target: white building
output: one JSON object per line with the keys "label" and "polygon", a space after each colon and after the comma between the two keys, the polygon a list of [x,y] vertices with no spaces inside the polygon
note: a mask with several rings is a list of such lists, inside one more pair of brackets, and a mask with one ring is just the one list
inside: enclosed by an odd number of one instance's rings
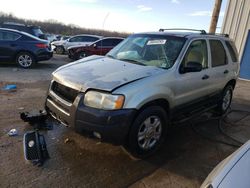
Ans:
{"label": "white building", "polygon": [[240,77],[247,79],[250,79],[250,0],[228,0],[227,5],[221,32],[230,35],[228,36],[234,40],[239,53],[240,63],[241,61],[241,66]]}

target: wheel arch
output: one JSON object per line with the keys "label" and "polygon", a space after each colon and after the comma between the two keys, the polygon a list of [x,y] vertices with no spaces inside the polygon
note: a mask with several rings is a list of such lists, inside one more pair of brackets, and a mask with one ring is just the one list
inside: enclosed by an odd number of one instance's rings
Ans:
{"label": "wheel arch", "polygon": [[13,57],[13,61],[15,61],[17,57],[18,54],[25,52],[31,54],[34,59],[35,62],[37,62],[37,60],[36,56],[33,52],[28,50],[25,50],[21,49],[23,50],[18,50]]}
{"label": "wheel arch", "polygon": [[233,79],[229,81],[228,81],[224,88],[224,89],[229,85],[231,85],[233,88],[234,89],[236,85],[236,81],[237,80]]}

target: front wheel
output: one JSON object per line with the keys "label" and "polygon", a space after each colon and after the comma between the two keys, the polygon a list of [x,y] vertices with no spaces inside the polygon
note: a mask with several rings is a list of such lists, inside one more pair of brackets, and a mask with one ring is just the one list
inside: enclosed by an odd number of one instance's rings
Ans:
{"label": "front wheel", "polygon": [[21,53],[17,54],[16,58],[16,62],[20,67],[25,68],[29,68],[35,65],[35,63],[36,63],[34,58],[33,55],[28,52],[19,52]]}
{"label": "front wheel", "polygon": [[144,158],[149,156],[156,152],[164,141],[165,135],[166,135],[167,123],[167,115],[164,109],[159,106],[150,106],[152,107],[148,107],[141,112],[137,117],[133,123],[130,131],[129,136],[127,148],[132,155],[139,158]]}
{"label": "front wheel", "polygon": [[57,46],[55,50],[57,54],[64,54],[65,50],[63,46]]}
{"label": "front wheel", "polygon": [[87,57],[89,55],[85,52],[80,52],[78,55],[78,59],[81,59]]}

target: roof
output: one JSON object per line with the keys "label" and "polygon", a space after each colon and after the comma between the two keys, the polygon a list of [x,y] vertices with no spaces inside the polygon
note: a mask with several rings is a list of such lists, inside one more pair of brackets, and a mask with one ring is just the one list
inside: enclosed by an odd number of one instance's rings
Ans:
{"label": "roof", "polygon": [[161,29],[157,32],[149,32],[137,33],[140,34],[149,34],[156,35],[173,36],[177,37],[192,38],[201,38],[199,37],[206,38],[214,38],[212,37],[219,39],[217,38],[224,39],[228,39],[228,35],[224,34],[214,34],[206,33],[206,31],[202,30],[184,29],[169,29],[163,30],[165,29]]}

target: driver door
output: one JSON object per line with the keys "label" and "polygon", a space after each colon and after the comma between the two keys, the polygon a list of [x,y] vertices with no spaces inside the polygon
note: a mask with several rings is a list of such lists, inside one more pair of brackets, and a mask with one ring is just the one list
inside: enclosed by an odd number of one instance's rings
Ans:
{"label": "driver door", "polygon": [[[184,108],[190,106],[195,106],[193,105],[199,103],[203,100],[205,100],[205,97],[211,94],[210,81],[210,60],[208,54],[208,48],[207,41],[203,39],[199,39],[191,42],[179,67],[176,80],[175,89],[174,88],[175,94],[175,106],[183,107]],[[202,70],[199,72],[183,72],[184,67],[190,62],[194,62],[202,64]]]}

